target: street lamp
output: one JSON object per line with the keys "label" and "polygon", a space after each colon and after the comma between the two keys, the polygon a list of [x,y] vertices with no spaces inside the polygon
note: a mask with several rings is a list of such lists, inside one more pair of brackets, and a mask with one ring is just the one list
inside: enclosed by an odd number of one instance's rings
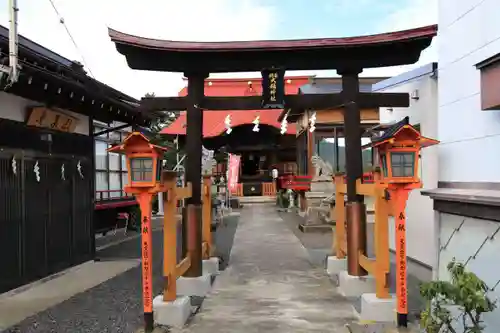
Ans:
{"label": "street lamp", "polygon": [[377,148],[382,175],[379,184],[389,190],[396,225],[395,229],[396,239],[396,252],[397,258],[396,271],[397,317],[398,326],[407,327],[407,316],[408,312],[407,295],[406,246],[406,219],[405,210],[410,190],[423,187],[418,174],[418,168],[421,149],[439,143],[439,141],[421,136],[420,132],[409,123],[409,118],[405,116],[403,120],[386,129],[381,136],[374,138],[368,146],[372,148]]}
{"label": "street lamp", "polygon": [[153,277],[152,270],[152,241],[151,218],[151,206],[152,196],[159,192],[163,192],[161,181],[162,158],[163,154],[167,149],[150,143],[149,139],[139,132],[133,132],[126,137],[122,144],[109,148],[108,152],[124,153],[127,159],[128,179],[128,184],[124,189],[126,193],[134,194],[139,204],[141,211],[141,240],[142,262],[143,303],[144,311],[144,331],[147,333],[153,332],[154,326],[152,288]]}

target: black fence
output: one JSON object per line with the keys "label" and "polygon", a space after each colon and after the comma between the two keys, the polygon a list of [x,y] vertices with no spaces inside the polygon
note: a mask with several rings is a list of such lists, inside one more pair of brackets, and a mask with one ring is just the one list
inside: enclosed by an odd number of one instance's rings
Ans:
{"label": "black fence", "polygon": [[[92,165],[92,159],[88,156],[74,155],[22,149],[29,145],[29,136],[0,150],[0,257],[2,264],[0,271],[0,293],[30,282],[91,259],[94,253],[93,216],[93,189],[94,171]],[[81,143],[73,150],[81,152],[90,138],[77,135],[62,134],[62,138],[56,137],[54,143],[64,139],[69,146]]]}

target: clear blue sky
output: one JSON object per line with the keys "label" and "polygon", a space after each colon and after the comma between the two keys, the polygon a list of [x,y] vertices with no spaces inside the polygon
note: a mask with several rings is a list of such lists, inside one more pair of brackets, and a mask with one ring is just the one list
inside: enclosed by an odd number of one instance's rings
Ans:
{"label": "clear blue sky", "polygon": [[385,21],[403,8],[409,8],[415,0],[380,0],[376,1],[370,0],[314,0],[310,1],[296,0],[261,0],[260,3],[276,8],[280,12],[275,18],[276,22],[273,31],[273,38],[280,39],[303,38],[336,37],[356,36],[382,32]]}

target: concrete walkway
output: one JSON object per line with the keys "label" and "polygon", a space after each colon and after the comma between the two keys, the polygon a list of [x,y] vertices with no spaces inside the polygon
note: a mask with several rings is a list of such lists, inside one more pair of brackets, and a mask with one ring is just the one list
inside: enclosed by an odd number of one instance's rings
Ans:
{"label": "concrete walkway", "polygon": [[247,333],[258,332],[278,333],[323,332],[346,332],[345,325],[356,320],[352,307],[346,299],[336,293],[335,288],[326,275],[324,269],[314,268],[311,264],[306,250],[275,211],[274,205],[264,204],[255,204],[244,207],[241,213],[228,268],[216,280],[212,294],[204,302],[201,310],[182,332],[203,333],[215,332],[224,333],[243,332]]}

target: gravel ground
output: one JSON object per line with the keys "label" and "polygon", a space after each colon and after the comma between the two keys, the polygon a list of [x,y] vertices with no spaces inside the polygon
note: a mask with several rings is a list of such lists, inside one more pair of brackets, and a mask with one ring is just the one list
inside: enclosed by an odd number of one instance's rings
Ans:
{"label": "gravel ground", "polygon": [[[2,333],[112,333],[132,333],[138,328],[142,326],[142,316],[140,266],[130,270],[107,281],[96,287],[74,296],[68,300],[36,315],[26,319],[17,325],[6,330]],[[237,226],[238,216],[227,218],[225,226],[215,232],[215,240],[217,255],[223,257],[227,264],[233,241],[234,234]],[[137,238],[105,249],[97,254],[101,260],[108,260],[128,258],[140,258],[139,238]],[[154,254],[153,259],[153,270],[154,276],[153,287],[157,294],[160,290],[162,283],[162,261],[158,254],[162,254],[162,231],[155,231],[153,235]]]}

